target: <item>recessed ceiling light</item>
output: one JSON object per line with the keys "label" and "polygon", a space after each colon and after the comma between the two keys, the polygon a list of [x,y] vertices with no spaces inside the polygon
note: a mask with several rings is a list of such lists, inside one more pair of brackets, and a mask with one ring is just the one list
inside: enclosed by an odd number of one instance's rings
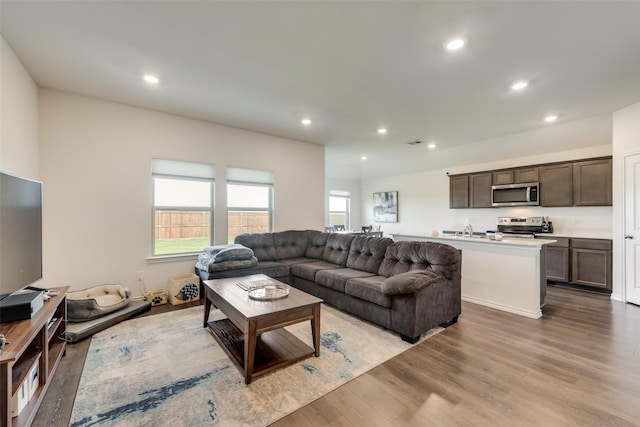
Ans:
{"label": "recessed ceiling light", "polygon": [[437,145],[434,143],[432,142],[428,144],[427,147],[427,148],[433,150],[431,149],[435,149]]}
{"label": "recessed ceiling light", "polygon": [[367,156],[363,156],[362,155],[361,160],[367,160]]}
{"label": "recessed ceiling light", "polygon": [[159,78],[153,75],[147,74],[148,75],[144,75],[143,78],[147,83],[154,84],[158,84],[159,82]]}
{"label": "recessed ceiling light", "polygon": [[521,90],[527,87],[528,86],[528,82],[526,81],[519,81],[513,84],[512,84],[511,88],[514,90]]}
{"label": "recessed ceiling light", "polygon": [[551,123],[556,121],[558,117],[555,115],[549,115],[544,118],[544,121],[548,123]]}
{"label": "recessed ceiling light", "polygon": [[380,134],[385,134],[387,133],[387,129],[385,128],[380,128],[376,131]]}
{"label": "recessed ceiling light", "polygon": [[311,120],[307,118],[303,118],[301,121],[302,124],[305,125],[309,125],[313,122]]}
{"label": "recessed ceiling light", "polygon": [[449,50],[457,50],[461,48],[465,45],[465,41],[462,39],[455,39],[447,43],[446,48]]}

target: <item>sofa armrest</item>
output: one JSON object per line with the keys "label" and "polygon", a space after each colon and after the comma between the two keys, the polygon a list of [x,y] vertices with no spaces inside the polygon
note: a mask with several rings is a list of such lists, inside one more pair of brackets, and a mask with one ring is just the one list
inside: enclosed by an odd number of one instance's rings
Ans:
{"label": "sofa armrest", "polygon": [[391,276],[384,280],[382,284],[382,293],[388,296],[412,294],[439,281],[444,280],[442,273],[429,270],[415,270]]}

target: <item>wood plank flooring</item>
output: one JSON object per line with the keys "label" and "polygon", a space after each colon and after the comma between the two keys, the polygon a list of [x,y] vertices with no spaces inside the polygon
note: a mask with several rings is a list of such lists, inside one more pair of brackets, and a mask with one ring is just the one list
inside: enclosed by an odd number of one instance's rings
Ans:
{"label": "wood plank flooring", "polygon": [[[608,296],[549,286],[542,319],[530,319],[465,302],[458,323],[421,344],[381,365],[273,424],[277,427],[301,426],[550,426],[640,426],[640,307],[611,301]],[[85,341],[70,345],[34,422],[33,426],[68,426],[75,393],[90,340]],[[147,315],[178,308],[168,305],[155,307]]]}

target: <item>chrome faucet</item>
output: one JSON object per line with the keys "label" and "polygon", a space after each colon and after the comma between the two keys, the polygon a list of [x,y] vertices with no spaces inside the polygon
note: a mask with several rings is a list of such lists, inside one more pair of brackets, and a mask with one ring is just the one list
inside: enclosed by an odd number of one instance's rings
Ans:
{"label": "chrome faucet", "polygon": [[469,224],[468,223],[465,227],[463,234],[463,237],[467,235],[470,237],[474,236],[473,235],[473,233],[472,226]]}

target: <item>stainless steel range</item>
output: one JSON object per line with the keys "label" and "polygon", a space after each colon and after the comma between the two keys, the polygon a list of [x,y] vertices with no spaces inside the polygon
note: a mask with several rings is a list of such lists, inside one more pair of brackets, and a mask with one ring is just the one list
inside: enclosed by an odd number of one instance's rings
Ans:
{"label": "stainless steel range", "polygon": [[[498,217],[497,222],[497,232],[510,235],[510,237],[523,237],[534,238],[536,233],[552,233],[553,231],[552,223],[548,221],[548,218],[542,217]],[[491,231],[488,232],[490,235]]]}

